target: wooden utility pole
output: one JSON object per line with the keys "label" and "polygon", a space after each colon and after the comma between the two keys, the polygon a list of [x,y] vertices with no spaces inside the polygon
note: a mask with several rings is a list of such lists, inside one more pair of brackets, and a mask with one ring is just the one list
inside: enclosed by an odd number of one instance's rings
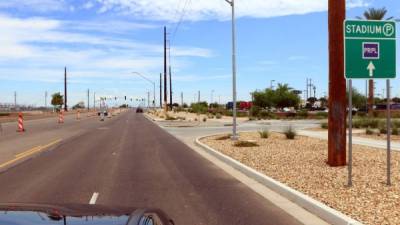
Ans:
{"label": "wooden utility pole", "polygon": [[328,133],[328,164],[331,166],[341,166],[346,165],[346,88],[346,82],[344,76],[344,42],[343,23],[345,19],[346,10],[345,5],[346,5],[345,0],[328,0],[329,42],[329,109],[328,124],[329,128]]}
{"label": "wooden utility pole", "polygon": [[160,96],[160,109],[162,109],[162,73],[160,73],[160,82],[159,80],[160,84],[160,88],[159,86],[160,90],[160,94],[159,92]]}
{"label": "wooden utility pole", "polygon": [[169,96],[170,98],[170,110],[174,109],[173,108],[172,95],[172,79],[171,66],[169,66],[169,83],[170,87],[169,85],[170,90],[169,88],[170,96]]}
{"label": "wooden utility pole", "polygon": [[67,70],[65,66],[64,81],[64,111],[68,111],[67,102]]}
{"label": "wooden utility pole", "polygon": [[168,111],[167,88],[167,35],[166,28],[164,25],[164,111],[165,113]]}

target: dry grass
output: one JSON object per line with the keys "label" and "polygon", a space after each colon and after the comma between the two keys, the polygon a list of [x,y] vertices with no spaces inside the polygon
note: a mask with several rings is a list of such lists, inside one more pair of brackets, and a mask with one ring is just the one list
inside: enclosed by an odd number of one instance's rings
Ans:
{"label": "dry grass", "polygon": [[201,140],[206,144],[239,161],[263,173],[330,206],[365,224],[400,224],[400,153],[392,151],[392,180],[393,186],[389,187],[385,185],[386,175],[386,154],[384,150],[354,145],[353,150],[353,188],[346,187],[347,179],[347,167],[332,168],[325,163],[327,156],[327,141],[301,136],[297,136],[295,140],[287,140],[283,134],[271,133],[269,139],[262,139],[258,133],[241,133],[240,140],[255,140],[259,147],[238,148],[233,146],[234,142],[228,139],[216,141],[214,136]]}

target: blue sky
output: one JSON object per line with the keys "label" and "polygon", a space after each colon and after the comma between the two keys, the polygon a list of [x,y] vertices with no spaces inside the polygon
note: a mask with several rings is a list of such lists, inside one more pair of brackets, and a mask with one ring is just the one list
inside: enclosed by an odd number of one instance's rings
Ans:
{"label": "blue sky", "polygon": [[[174,84],[174,102],[180,102],[180,93],[183,92],[185,103],[197,99],[196,94],[200,90],[202,100],[210,101],[212,89],[215,101],[228,102],[231,98],[231,63],[230,8],[224,0],[167,0],[163,1],[137,0],[0,0],[0,103],[13,102],[13,92],[17,91],[18,103],[24,104],[43,105],[45,91],[51,94],[63,90],[63,67],[68,66],[69,82],[69,101],[71,105],[79,101],[85,101],[87,88],[99,96],[111,96],[139,98],[145,97],[147,91],[152,91],[152,85],[131,72],[139,72],[158,83],[159,73],[163,71],[163,26],[167,25],[171,44],[171,62]],[[306,78],[311,78],[317,87],[317,95],[322,97],[327,91],[328,82],[327,33],[327,0],[236,0],[238,17],[237,23],[238,99],[249,100],[251,90],[268,88],[271,79],[278,83],[287,83],[295,89],[305,90]],[[400,17],[400,2],[396,0],[350,0],[348,4],[347,18],[353,18],[369,7],[386,7],[390,16]],[[399,82],[396,78],[392,83],[394,95],[400,96]],[[385,81],[378,80],[377,93],[381,93]],[[355,85],[364,92],[364,81],[354,81]],[[182,18],[182,22],[177,30],[177,22]]]}

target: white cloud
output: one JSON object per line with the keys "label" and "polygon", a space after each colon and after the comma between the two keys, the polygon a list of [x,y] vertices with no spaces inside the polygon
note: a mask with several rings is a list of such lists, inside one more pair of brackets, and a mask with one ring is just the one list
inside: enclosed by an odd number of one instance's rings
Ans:
{"label": "white cloud", "polygon": [[62,0],[1,0],[0,3],[0,8],[11,8],[21,10],[25,10],[36,11],[40,12],[57,11],[64,10],[65,8],[65,2]]}
{"label": "white cloud", "polygon": [[[178,21],[182,12],[185,7],[183,2],[188,1],[188,4],[186,8],[185,19],[193,21],[215,19],[224,20],[230,18],[230,8],[224,0],[203,0],[199,1],[187,0],[164,0],[160,1],[148,0],[98,0],[100,7],[98,10],[99,14],[109,11],[121,12],[127,14],[133,14],[147,19],[156,20]],[[266,18],[270,17],[309,13],[314,12],[327,11],[328,0],[240,0],[236,0],[236,9],[238,17],[245,17]],[[357,7],[367,5],[366,0],[347,0],[347,7]]]}
{"label": "white cloud", "polygon": [[[115,35],[108,34],[102,35],[85,31],[68,31],[69,24],[78,22],[51,20],[40,18],[30,18],[24,19],[0,15],[0,29],[2,33],[0,37],[0,66],[4,69],[1,78],[14,79],[39,80],[53,82],[53,76],[57,71],[62,69],[65,65],[75,71],[71,77],[76,78],[90,78],[97,77],[122,78],[129,76],[129,72],[133,70],[150,74],[161,70],[163,49],[162,45],[147,43],[130,39],[122,39]],[[213,54],[211,50],[188,46],[176,46],[172,51],[172,56],[178,57],[173,61],[176,68],[183,67],[186,62],[184,57],[211,57]],[[25,73],[20,71],[36,71],[36,73]],[[90,22],[96,29],[98,26],[95,22]]]}

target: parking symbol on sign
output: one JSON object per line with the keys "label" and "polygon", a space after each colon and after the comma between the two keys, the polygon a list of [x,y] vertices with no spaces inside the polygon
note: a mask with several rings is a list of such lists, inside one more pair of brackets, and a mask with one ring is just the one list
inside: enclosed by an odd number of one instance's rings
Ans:
{"label": "parking symbol on sign", "polygon": [[363,59],[378,59],[380,58],[379,49],[379,43],[377,42],[371,43],[373,42],[364,42],[363,45]]}

